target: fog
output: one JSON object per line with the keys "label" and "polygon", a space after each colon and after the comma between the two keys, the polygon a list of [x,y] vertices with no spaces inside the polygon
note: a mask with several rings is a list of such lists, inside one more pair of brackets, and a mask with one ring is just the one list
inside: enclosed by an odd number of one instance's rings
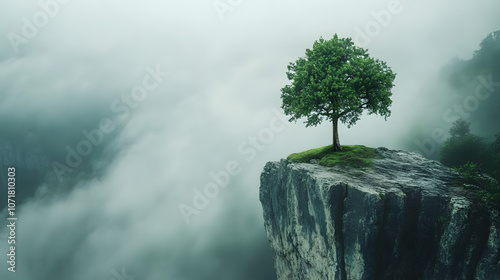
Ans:
{"label": "fog", "polygon": [[[267,161],[281,160],[291,153],[331,144],[331,123],[308,128],[301,122],[289,123],[281,110],[280,89],[287,84],[286,65],[304,54],[321,35],[328,40],[336,33],[341,37],[352,37],[357,45],[367,48],[371,56],[385,61],[397,75],[393,92],[392,116],[385,121],[381,116],[366,115],[353,127],[340,126],[340,143],[421,151],[415,144],[438,126],[447,131],[450,124],[442,122],[441,114],[454,104],[447,99],[450,90],[439,73],[454,58],[469,59],[487,34],[500,28],[500,3],[496,1],[343,1],[198,1],[68,1],[42,0],[38,2],[22,0],[0,2],[0,142],[20,156],[4,156],[1,172],[5,179],[8,165],[17,167],[18,182],[16,245],[16,273],[7,270],[8,227],[0,226],[1,279],[129,279],[222,279],[276,279],[271,251],[265,233],[258,194],[260,172]],[[205,199],[200,199],[199,192],[217,183],[224,185]],[[0,197],[6,202],[7,192],[4,180]],[[28,162],[39,160],[30,167],[20,161],[28,157]]]}

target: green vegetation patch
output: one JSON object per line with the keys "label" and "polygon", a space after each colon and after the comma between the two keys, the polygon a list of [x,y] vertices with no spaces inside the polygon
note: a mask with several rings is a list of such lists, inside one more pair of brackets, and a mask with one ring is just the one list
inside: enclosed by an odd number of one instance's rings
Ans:
{"label": "green vegetation patch", "polygon": [[320,165],[329,167],[336,166],[345,166],[355,168],[366,168],[373,167],[373,160],[381,157],[376,153],[375,149],[360,145],[348,145],[342,146],[343,151],[334,151],[332,145],[328,145],[320,148],[313,149],[298,153],[293,153],[287,157],[288,160],[294,162],[309,163],[313,160],[318,160]]}
{"label": "green vegetation patch", "polygon": [[450,137],[442,144],[440,155],[441,162],[445,165],[456,169],[462,176],[465,181],[466,185],[460,184],[460,181],[453,184],[457,186],[463,186],[467,189],[474,190],[477,197],[482,202],[486,202],[486,205],[491,206],[500,211],[500,132],[496,134],[494,139],[491,142],[470,132],[470,124],[462,119],[455,121],[449,131]]}
{"label": "green vegetation patch", "polygon": [[485,174],[483,169],[479,166],[473,163],[469,162],[459,168],[455,168],[462,176],[465,180],[466,183],[475,185],[479,188],[479,192],[477,194],[480,200],[487,203],[487,205],[491,206],[495,209],[500,210],[500,183],[496,179],[489,177],[484,176],[481,174]]}

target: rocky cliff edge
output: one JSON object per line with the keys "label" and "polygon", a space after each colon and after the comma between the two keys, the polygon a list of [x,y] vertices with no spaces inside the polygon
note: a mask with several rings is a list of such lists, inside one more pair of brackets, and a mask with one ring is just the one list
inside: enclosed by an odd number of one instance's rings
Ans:
{"label": "rocky cliff edge", "polygon": [[415,153],[377,148],[376,152],[383,157],[375,160],[373,168],[357,169],[337,167],[324,167],[317,164],[295,163],[285,160],[267,163],[261,175],[260,198],[263,208],[266,233],[273,251],[276,271],[279,280],[332,279],[481,279],[500,279],[500,222],[497,214],[471,202],[470,193],[464,190],[457,173],[435,161],[426,159]]}

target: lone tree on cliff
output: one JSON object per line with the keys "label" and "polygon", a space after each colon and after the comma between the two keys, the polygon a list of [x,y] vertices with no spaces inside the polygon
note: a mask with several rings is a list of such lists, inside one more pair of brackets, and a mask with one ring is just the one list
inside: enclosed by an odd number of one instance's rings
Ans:
{"label": "lone tree on cliff", "polygon": [[338,134],[338,120],[350,127],[355,124],[359,119],[364,109],[367,109],[369,114],[378,114],[387,118],[390,114],[389,106],[393,103],[390,98],[395,75],[385,62],[369,57],[367,50],[355,46],[350,38],[338,38],[336,33],[333,38],[329,40],[320,39],[314,42],[312,50],[306,48],[306,57],[301,57],[288,65],[287,77],[291,81],[291,85],[287,85],[281,89],[282,108],[286,115],[292,116],[288,121],[295,121],[303,117],[307,118],[306,127],[319,125],[325,119],[333,123],[333,149],[337,151],[341,150]]}

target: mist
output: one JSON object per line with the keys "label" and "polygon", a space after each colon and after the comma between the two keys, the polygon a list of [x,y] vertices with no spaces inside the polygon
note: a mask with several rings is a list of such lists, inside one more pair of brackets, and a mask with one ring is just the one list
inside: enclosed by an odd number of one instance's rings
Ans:
{"label": "mist", "polygon": [[[8,227],[0,226],[1,279],[121,279],[128,275],[138,279],[276,279],[271,251],[265,234],[259,195],[259,177],[265,162],[279,160],[292,153],[330,144],[332,136],[331,123],[308,128],[301,122],[289,123],[281,110],[280,89],[287,84],[286,65],[304,54],[320,36],[328,40],[336,33],[341,37],[352,37],[356,44],[368,49],[370,55],[386,62],[396,74],[391,118],[365,114],[352,128],[340,125],[340,143],[413,150],[425,154],[414,141],[429,138],[436,126],[446,132],[451,124],[443,120],[442,115],[453,103],[454,90],[443,67],[452,63],[452,73],[458,66],[453,59],[469,60],[487,34],[500,29],[498,1],[367,1],[310,1],[306,2],[226,1],[177,2],[169,1],[69,1],[43,0],[39,2],[25,1],[3,1],[0,5],[0,139],[3,216],[7,216],[7,167],[17,167],[17,188],[16,273],[7,270]],[[497,132],[484,123],[476,130],[489,137]],[[473,89],[477,82],[473,77],[464,91]],[[210,197],[199,195],[206,189],[211,190]]]}

